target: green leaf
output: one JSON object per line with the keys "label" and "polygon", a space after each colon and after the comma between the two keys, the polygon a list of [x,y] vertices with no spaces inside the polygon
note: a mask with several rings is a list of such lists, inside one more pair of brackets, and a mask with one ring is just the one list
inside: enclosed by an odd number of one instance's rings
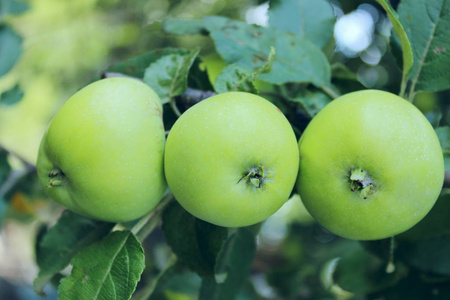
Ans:
{"label": "green leaf", "polygon": [[436,129],[436,133],[437,135],[443,151],[445,165],[445,169],[446,171],[450,171],[450,129],[449,125],[444,127],[440,127]]}
{"label": "green leaf", "polygon": [[386,0],[376,0],[383,8],[386,12],[393,26],[393,29],[395,34],[399,40],[401,45],[402,50],[403,66],[403,73],[405,77],[409,72],[413,64],[413,55],[412,51],[411,44],[405,31],[399,19],[397,14]]}
{"label": "green leaf", "polygon": [[450,234],[450,218],[448,217],[450,214],[450,194],[442,194],[437,200],[435,204],[428,214],[417,224],[413,227],[407,231],[397,236],[396,238],[399,242],[403,241],[416,242],[414,241],[420,242],[429,238],[443,235]]}
{"label": "green leaf", "polygon": [[6,202],[3,198],[0,197],[0,230],[1,232],[1,228],[2,220],[8,206]]}
{"label": "green leaf", "polygon": [[201,20],[188,20],[168,18],[162,21],[162,26],[163,30],[167,33],[182,35],[203,34],[207,33],[204,22]]}
{"label": "green leaf", "polygon": [[159,96],[163,104],[168,103],[172,97],[180,95],[186,90],[189,71],[194,61],[198,54],[200,49],[196,49],[192,50],[185,54],[170,54],[162,57],[153,63],[146,69],[143,80],[147,84],[154,89]]}
{"label": "green leaf", "polygon": [[214,267],[217,256],[227,236],[228,232],[226,228],[216,226],[198,219],[194,217],[182,208],[178,203],[175,202],[165,209],[162,219],[163,223],[162,227],[168,244],[176,255],[179,261],[187,266],[192,270],[202,276],[207,277],[212,277],[214,273]]}
{"label": "green leaf", "polygon": [[22,52],[22,38],[18,35],[9,27],[4,25],[0,25],[0,77],[4,75],[9,72],[16,63],[20,56]]}
{"label": "green leaf", "polygon": [[0,104],[9,105],[13,105],[19,102],[23,97],[24,93],[23,91],[18,84],[12,88],[0,94]]}
{"label": "green leaf", "polygon": [[223,93],[231,91],[242,91],[257,94],[258,90],[254,84],[254,82],[252,79],[251,72],[235,64],[231,64],[224,68],[221,72],[216,78],[214,86],[214,90],[218,93]]}
{"label": "green leaf", "polygon": [[142,246],[135,236],[130,231],[115,231],[101,241],[81,250],[71,261],[73,268],[70,276],[62,279],[58,289],[59,299],[97,299],[114,300],[130,299],[140,278],[145,266],[145,258]]}
{"label": "green leaf", "polygon": [[338,62],[331,64],[331,69],[333,79],[334,78],[346,80],[351,80],[358,81],[357,76],[354,72],[349,69],[345,64]]}
{"label": "green leaf", "polygon": [[313,91],[305,89],[291,101],[299,103],[303,106],[304,109],[310,117],[313,117],[331,101],[331,100],[327,95],[320,91]]}
{"label": "green leaf", "polygon": [[428,272],[433,272],[445,275],[450,275],[450,256],[448,255],[450,252],[450,233],[435,236],[417,241],[407,242],[400,243],[396,252],[397,256],[409,264],[415,267]]}
{"label": "green leaf", "polygon": [[394,286],[371,295],[366,299],[377,300],[385,299],[388,300],[398,299],[417,300],[426,300],[430,299],[437,300],[447,300],[450,293],[450,285],[447,278],[438,278],[437,280],[420,272],[416,272],[412,271],[409,275]]}
{"label": "green leaf", "polygon": [[204,91],[212,91],[213,89],[212,85],[209,79],[208,74],[203,62],[202,61],[198,56],[194,61],[194,62],[189,72],[188,81],[188,87],[199,90]]}
{"label": "green leaf", "polygon": [[203,280],[199,299],[203,300],[228,299],[234,299],[246,282],[250,272],[256,249],[255,235],[247,228],[238,228],[228,239],[218,256],[215,269],[215,278],[204,278]]}
{"label": "green leaf", "polygon": [[11,167],[8,162],[7,157],[8,159],[8,154],[7,152],[0,149],[0,186],[7,177],[10,171],[11,171]]}
{"label": "green leaf", "polygon": [[256,94],[258,91],[254,83],[260,74],[270,72],[273,64],[275,53],[275,49],[272,47],[270,52],[266,63],[260,68],[256,72],[251,72],[243,68],[236,64],[228,65],[230,66],[225,67],[217,77],[215,81],[214,88],[217,93],[222,93],[230,91],[241,91],[248,92]]}
{"label": "green leaf", "polygon": [[193,272],[179,264],[180,263],[176,263],[171,265],[159,274],[153,293],[152,293],[146,297],[142,297],[138,294],[132,297],[137,299],[135,300],[158,299],[166,299],[166,297],[161,297],[162,294],[172,293],[176,293],[188,296],[192,299],[198,298],[198,292],[200,287],[201,281],[201,277],[199,277],[197,273]]}
{"label": "green leaf", "polygon": [[398,258],[417,268],[425,271],[439,273],[445,275],[450,275],[450,258],[448,254],[450,250],[450,221],[448,217],[450,213],[450,193],[445,193],[440,196],[430,212],[416,225],[409,230],[397,236],[398,247],[395,253]]}
{"label": "green leaf", "polygon": [[398,12],[401,21],[411,43],[413,52],[414,62],[407,77],[412,81],[411,90],[416,91],[424,90],[429,91],[435,91],[444,90],[450,88],[450,36],[448,33],[450,30],[450,2],[446,0],[402,0],[399,5]]}
{"label": "green leaf", "polygon": [[113,223],[108,223],[94,220],[74,213],[66,209],[57,222],[43,237],[39,242],[37,246],[36,260],[40,270],[38,276],[34,281],[34,287],[37,293],[41,293],[44,286],[52,277],[67,266],[75,255],[83,248],[104,237],[110,232],[114,225]]}
{"label": "green leaf", "polygon": [[329,1],[325,0],[317,0],[313,1],[309,0],[278,0],[274,1],[270,1],[269,16],[269,24],[281,30],[291,32],[301,37],[309,40],[320,48],[323,48],[330,40],[332,38],[335,20],[335,15],[332,7]]}
{"label": "green leaf", "polygon": [[138,78],[143,78],[146,70],[150,64],[155,62],[159,59],[165,56],[173,54],[186,55],[190,53],[190,50],[178,48],[171,48],[169,47],[167,48],[149,51],[143,54],[136,56],[113,65],[106,70],[106,72],[118,73]]}
{"label": "green leaf", "polygon": [[26,3],[21,1],[13,0],[4,0],[0,1],[0,19],[2,19],[8,15],[11,14],[19,14],[25,12],[29,7],[30,6]]}
{"label": "green leaf", "polygon": [[364,294],[371,293],[393,286],[399,282],[401,278],[405,276],[407,270],[402,264],[398,263],[396,265],[396,270],[390,274],[386,272],[387,261],[382,260],[379,258],[366,251],[360,246],[353,251],[349,253],[338,261],[336,268],[333,274],[333,278],[335,283],[342,288],[347,291],[358,294]]}
{"label": "green leaf", "polygon": [[244,22],[236,21],[221,17],[212,16],[204,18],[205,24],[213,39],[217,50],[227,63],[231,64],[235,63],[241,67],[252,71],[257,70],[266,63],[272,45],[275,49],[277,54],[274,60],[271,72],[260,75],[260,79],[275,84],[283,84],[289,82],[308,82],[312,83],[318,87],[325,88],[330,86],[330,66],[327,59],[322,51],[316,46],[308,40],[295,35],[289,32],[284,32],[275,28],[266,28],[250,25]]}

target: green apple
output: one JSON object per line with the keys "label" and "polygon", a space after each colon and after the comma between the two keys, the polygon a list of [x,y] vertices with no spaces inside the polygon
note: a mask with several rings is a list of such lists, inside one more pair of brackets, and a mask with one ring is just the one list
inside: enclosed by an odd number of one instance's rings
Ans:
{"label": "green apple", "polygon": [[307,127],[299,141],[300,165],[296,187],[306,207],[319,223],[331,232],[347,238],[361,240],[372,240],[390,237],[400,233],[412,227],[430,211],[441,191],[444,177],[444,164],[442,151],[437,137],[431,125],[417,108],[405,100],[391,93],[374,90],[366,90],[347,94],[335,99],[316,115]]}
{"label": "green apple", "polygon": [[175,197],[186,210],[196,217],[219,226],[236,227],[251,225],[263,221],[279,209],[287,200],[295,184],[299,161],[296,137],[290,124],[281,111],[270,102],[259,96],[243,92],[227,92],[209,98],[195,105],[185,112],[176,122],[170,132],[167,140],[165,158],[165,171],[167,182]]}
{"label": "green apple", "polygon": [[73,95],[61,108],[53,118],[41,142],[37,162],[37,171],[41,184],[52,198],[68,208],[80,214],[96,219],[113,222],[126,222],[139,218],[156,206],[167,187],[163,171],[163,159],[165,140],[165,134],[162,119],[162,106],[156,93],[145,84],[137,80],[117,77],[100,80],[85,87]]}

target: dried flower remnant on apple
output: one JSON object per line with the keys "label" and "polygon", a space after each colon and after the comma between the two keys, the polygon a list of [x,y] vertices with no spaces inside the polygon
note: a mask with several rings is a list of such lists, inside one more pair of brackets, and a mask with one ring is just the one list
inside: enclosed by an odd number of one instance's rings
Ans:
{"label": "dried flower remnant on apple", "polygon": [[247,184],[251,184],[256,188],[261,188],[266,178],[264,167],[261,163],[260,166],[252,168],[250,170],[247,174],[240,178],[238,182],[236,183],[241,183],[239,182],[243,181]]}
{"label": "dried flower remnant on apple", "polygon": [[350,187],[352,192],[356,192],[355,191],[359,193],[363,199],[367,199],[369,195],[373,194],[375,191],[376,186],[373,182],[371,177],[368,173],[367,170],[357,168],[352,170],[351,169],[350,178]]}

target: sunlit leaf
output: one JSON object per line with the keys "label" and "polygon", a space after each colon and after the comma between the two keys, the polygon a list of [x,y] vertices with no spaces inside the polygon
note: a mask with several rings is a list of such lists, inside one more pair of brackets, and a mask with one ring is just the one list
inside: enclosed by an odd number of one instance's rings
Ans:
{"label": "sunlit leaf", "polygon": [[405,31],[401,23],[400,22],[397,14],[386,0],[376,0],[385,10],[393,26],[393,29],[395,34],[399,40],[401,45],[402,50],[403,68],[403,75],[409,74],[408,73],[411,68],[413,64],[413,55],[412,51],[411,44]]}
{"label": "sunlit leaf", "polygon": [[142,246],[135,236],[130,231],[115,231],[101,241],[93,244],[81,250],[71,261],[73,268],[70,276],[62,279],[58,289],[59,299],[63,300],[82,299],[96,299],[121,300],[130,299],[135,289],[145,265],[145,258]]}
{"label": "sunlit leaf", "polygon": [[437,91],[450,88],[450,36],[448,33],[450,30],[450,2],[446,0],[402,0],[399,5],[398,10],[399,17],[411,43],[413,52],[414,62],[408,76],[412,83],[411,89],[414,91],[426,90],[427,91]]}
{"label": "sunlit leaf", "polygon": [[186,90],[189,71],[193,63],[199,52],[198,48],[183,54],[170,54],[162,57],[156,61],[150,64],[146,70],[143,79],[145,83],[152,87],[159,96],[163,104],[168,102],[172,97],[180,95]]}
{"label": "sunlit leaf", "polygon": [[260,68],[254,72],[250,72],[250,71],[243,68],[236,64],[228,65],[230,66],[225,67],[217,77],[215,81],[214,88],[216,92],[221,93],[232,91],[241,91],[248,92],[256,94],[258,91],[254,83],[254,81],[258,78],[260,74],[266,73],[270,71],[272,67],[275,55],[275,49],[272,47],[270,52],[268,58],[267,62]]}
{"label": "sunlit leaf", "polygon": [[289,32],[285,32],[275,28],[266,28],[250,25],[244,22],[236,21],[222,17],[205,17],[204,19],[207,29],[210,33],[214,41],[217,50],[227,63],[231,64],[235,63],[245,69],[255,71],[265,64],[269,55],[271,47],[275,48],[276,53],[271,72],[260,75],[260,79],[275,84],[281,84],[289,82],[308,82],[312,83],[318,87],[330,87],[330,66],[327,59],[322,51],[306,38],[302,38]]}
{"label": "sunlit leaf", "polygon": [[207,33],[204,22],[201,20],[186,20],[180,19],[168,18],[163,21],[162,26],[163,26],[163,30],[169,33],[181,35],[196,34],[205,34]]}
{"label": "sunlit leaf", "polygon": [[269,24],[281,30],[289,31],[301,37],[309,40],[321,49],[329,42],[332,37],[335,20],[335,15],[332,7],[329,1],[325,0],[276,0],[269,2],[270,6],[269,11]]}
{"label": "sunlit leaf", "polygon": [[35,289],[38,293],[42,292],[44,285],[57,273],[63,269],[69,264],[71,259],[83,248],[102,238],[108,234],[115,224],[109,223],[94,220],[74,213],[66,209],[63,213],[56,224],[47,232],[39,242],[36,255],[37,263],[40,269],[38,276],[34,282]]}

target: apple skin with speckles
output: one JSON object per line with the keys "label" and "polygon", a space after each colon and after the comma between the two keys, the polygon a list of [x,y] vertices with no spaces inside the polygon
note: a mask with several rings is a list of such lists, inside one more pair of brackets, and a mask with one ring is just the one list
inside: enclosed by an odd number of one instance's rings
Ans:
{"label": "apple skin with speckles", "polygon": [[127,222],[139,218],[154,208],[160,200],[167,188],[163,170],[163,160],[165,141],[165,135],[162,117],[162,106],[158,96],[149,86],[135,79],[120,77],[98,80],[85,87],[73,95],[57,112],[42,139],[37,160],[37,171],[40,182],[50,197],[74,212],[96,219],[112,222]]}
{"label": "apple skin with speckles", "polygon": [[290,124],[282,112],[273,104],[260,96],[243,92],[226,92],[206,99],[188,109],[176,122],[168,134],[165,156],[165,173],[168,184],[178,202],[190,213],[196,217],[213,224],[225,227],[239,227],[252,225],[265,220],[274,213],[288,200],[296,181],[299,157],[296,137]]}
{"label": "apple skin with speckles", "polygon": [[442,150],[434,130],[422,113],[412,104],[396,95],[387,92],[375,90],[365,90],[347,94],[334,100],[318,113],[306,128],[299,141],[300,165],[296,187],[306,207],[311,214],[323,227],[336,234],[346,238],[358,240],[375,240],[394,236],[410,228],[420,221],[432,208],[442,189],[444,177],[444,163]]}

